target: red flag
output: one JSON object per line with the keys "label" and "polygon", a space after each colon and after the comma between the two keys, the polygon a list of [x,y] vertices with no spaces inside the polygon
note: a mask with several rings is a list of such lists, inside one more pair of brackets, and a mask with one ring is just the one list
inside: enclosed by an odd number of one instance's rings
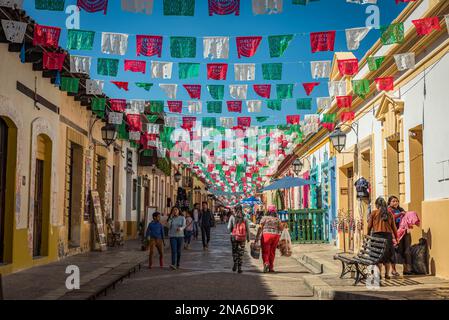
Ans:
{"label": "red flag", "polygon": [[226,80],[227,71],[228,67],[228,64],[224,63],[214,63],[212,64],[207,64],[207,79],[220,80]]}
{"label": "red flag", "polygon": [[417,0],[395,0],[396,2],[396,4],[403,3],[413,2]]}
{"label": "red flag", "polygon": [[340,116],[341,123],[342,122],[350,121],[354,120],[355,116],[355,113],[353,112],[343,112]]}
{"label": "red flag", "polygon": [[351,108],[352,104],[352,96],[338,96],[336,97],[337,101],[337,106],[340,108]]}
{"label": "red flag", "polygon": [[215,14],[220,15],[228,15],[233,13],[237,16],[239,16],[240,10],[240,0],[209,0],[209,16],[211,16]]}
{"label": "red flag", "polygon": [[125,71],[138,72],[140,72],[144,74],[146,73],[146,61],[132,60],[125,60]]}
{"label": "red flag", "polygon": [[288,115],[287,117],[286,115],[287,124],[290,124],[295,125],[299,124],[300,120],[300,115]]}
{"label": "red flag", "polygon": [[261,36],[247,36],[245,37],[238,37],[236,38],[238,54],[238,57],[241,58],[241,56],[247,57],[251,57],[254,56],[261,42],[262,38]]}
{"label": "red flag", "polygon": [[239,101],[233,100],[231,101],[227,101],[227,105],[229,113],[230,112],[234,112],[241,113],[242,109],[242,101]]}
{"label": "red flag", "polygon": [[208,164],[208,167],[207,168],[208,172],[213,172],[215,168],[215,165],[213,164]]}
{"label": "red flag", "polygon": [[126,117],[129,128],[129,131],[136,132],[141,132],[142,130],[142,125],[141,121],[140,114],[127,114]]}
{"label": "red flag", "polygon": [[156,56],[161,57],[162,49],[163,37],[161,36],[153,36],[141,35],[137,35],[136,37],[137,49],[137,56],[143,55],[146,56],[153,56],[158,55]]}
{"label": "red flag", "polygon": [[118,87],[120,89],[124,89],[126,91],[130,90],[128,88],[128,82],[112,81],[110,82],[112,83]]}
{"label": "red flag", "polygon": [[237,119],[238,123],[238,127],[239,126],[246,128],[251,126],[251,117],[239,117]]}
{"label": "red flag", "polygon": [[127,104],[127,101],[124,99],[110,99],[109,102],[110,102],[111,110],[115,112],[125,112]]}
{"label": "red flag", "polygon": [[384,78],[379,78],[375,79],[375,81],[377,88],[378,91],[393,91],[394,89],[394,78],[392,77],[382,77]]}
{"label": "red flag", "polygon": [[34,46],[55,47],[56,49],[59,45],[59,39],[61,31],[61,29],[56,27],[46,26],[35,24],[34,30],[33,45]]}
{"label": "red flag", "polygon": [[303,83],[303,86],[306,92],[307,96],[311,96],[310,95],[315,87],[319,85],[321,83],[317,82],[312,82],[314,83]]}
{"label": "red flag", "polygon": [[143,149],[150,149],[150,146],[148,144],[150,140],[150,134],[145,132],[146,133],[141,133],[140,144],[142,145]]}
{"label": "red flag", "polygon": [[61,71],[67,54],[65,53],[45,52],[43,54],[43,68],[46,70],[57,70]]}
{"label": "red flag", "polygon": [[342,76],[349,75],[349,76],[353,76],[357,74],[359,70],[358,61],[357,59],[347,59],[343,60],[338,60],[338,65],[339,71]]}
{"label": "red flag", "polygon": [[167,101],[168,107],[170,112],[177,113],[182,113],[183,102],[181,101]]}
{"label": "red flag", "polygon": [[440,22],[438,17],[434,17],[430,17],[421,19],[413,20],[412,19],[412,23],[415,25],[416,29],[418,35],[426,35],[430,34],[433,30],[441,30]]}
{"label": "red flag", "polygon": [[269,84],[265,85],[253,85],[254,90],[256,93],[258,95],[263,98],[270,99],[271,93],[271,85]]}
{"label": "red flag", "polygon": [[184,84],[183,86],[187,91],[191,99],[200,99],[201,97],[201,85],[196,85]]}
{"label": "red flag", "polygon": [[329,131],[333,131],[335,129],[336,125],[335,123],[322,123],[321,125]]}
{"label": "red flag", "polygon": [[108,0],[77,0],[77,5],[78,7],[83,9],[87,12],[91,13],[96,12],[103,11],[104,15],[107,12]]}
{"label": "red flag", "polygon": [[310,37],[312,52],[313,53],[320,51],[334,51],[334,48],[336,31],[329,31],[325,32],[314,32],[310,34]]}
{"label": "red flag", "polygon": [[196,122],[196,117],[183,117],[183,121],[182,128],[186,130],[191,130],[195,124]]}

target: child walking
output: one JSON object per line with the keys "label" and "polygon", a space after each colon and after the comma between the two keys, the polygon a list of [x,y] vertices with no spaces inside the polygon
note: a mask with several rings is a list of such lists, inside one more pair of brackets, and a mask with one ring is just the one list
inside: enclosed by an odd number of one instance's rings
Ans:
{"label": "child walking", "polygon": [[191,239],[193,234],[194,228],[194,221],[192,217],[192,213],[191,213],[185,210],[184,215],[186,218],[185,238],[184,239],[185,244],[184,245],[184,249],[189,250],[190,248]]}
{"label": "child walking", "polygon": [[149,255],[149,268],[152,269],[152,260],[155,246],[157,248],[159,255],[159,259],[160,267],[163,268],[163,259],[164,237],[164,230],[163,226],[160,222],[160,212],[153,212],[153,220],[148,226],[146,233],[146,238],[150,238],[149,243],[150,250]]}

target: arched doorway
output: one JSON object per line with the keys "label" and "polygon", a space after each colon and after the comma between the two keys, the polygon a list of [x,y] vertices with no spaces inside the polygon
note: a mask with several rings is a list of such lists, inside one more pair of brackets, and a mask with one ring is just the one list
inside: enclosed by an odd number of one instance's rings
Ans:
{"label": "arched doorway", "polygon": [[6,197],[6,180],[7,158],[8,136],[8,127],[5,121],[0,117],[0,263],[4,262],[5,231],[5,227],[6,207],[5,203]]}
{"label": "arched doorway", "polygon": [[36,158],[35,169],[34,207],[33,224],[33,257],[48,256],[48,238],[50,219],[50,205],[51,171],[52,144],[50,139],[45,135],[41,134],[37,138]]}

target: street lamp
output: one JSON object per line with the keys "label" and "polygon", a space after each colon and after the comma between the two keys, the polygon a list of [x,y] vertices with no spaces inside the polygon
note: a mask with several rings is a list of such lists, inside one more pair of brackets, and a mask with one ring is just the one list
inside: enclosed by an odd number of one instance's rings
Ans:
{"label": "street lamp", "polygon": [[117,130],[116,125],[112,124],[106,124],[105,126],[101,128],[101,130],[102,138],[108,147],[115,142],[115,141],[117,137]]}
{"label": "street lamp", "polygon": [[180,182],[182,177],[182,175],[178,172],[180,171],[177,171],[174,176],[174,178],[176,182]]}
{"label": "street lamp", "polygon": [[297,158],[293,163],[293,171],[295,175],[299,175],[302,169],[303,165],[303,163],[301,162],[299,158]]}
{"label": "street lamp", "polygon": [[345,133],[338,127],[330,134],[330,139],[335,149],[340,153],[342,152],[345,147],[346,143],[346,139],[347,137]]}

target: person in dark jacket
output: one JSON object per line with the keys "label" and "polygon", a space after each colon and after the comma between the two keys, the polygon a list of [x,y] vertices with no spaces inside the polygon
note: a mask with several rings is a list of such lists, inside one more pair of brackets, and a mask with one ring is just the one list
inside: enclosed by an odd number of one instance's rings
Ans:
{"label": "person in dark jacket", "polygon": [[158,251],[159,255],[160,267],[163,268],[163,259],[164,237],[164,229],[160,221],[160,212],[153,212],[153,222],[149,223],[148,227],[146,231],[145,237],[149,239],[149,245],[150,249],[149,254],[149,268],[152,269],[152,260],[154,251],[154,247],[156,247]]}
{"label": "person in dark jacket", "polygon": [[203,247],[204,250],[208,250],[208,248],[210,240],[210,230],[215,224],[215,219],[212,213],[208,207],[208,206],[207,202],[203,202],[202,205],[202,209],[200,213],[200,217],[199,219],[200,221],[202,239]]}

